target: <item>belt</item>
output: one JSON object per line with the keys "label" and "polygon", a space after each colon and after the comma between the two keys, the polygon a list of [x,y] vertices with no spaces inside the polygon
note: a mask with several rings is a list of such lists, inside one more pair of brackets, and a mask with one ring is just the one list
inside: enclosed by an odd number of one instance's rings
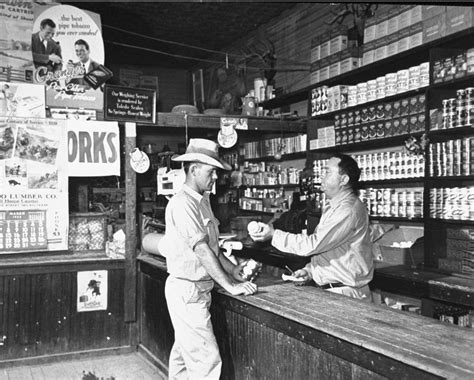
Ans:
{"label": "belt", "polygon": [[337,283],[330,283],[322,285],[320,285],[316,284],[317,287],[323,289],[328,289],[342,287],[346,286],[346,285],[340,282],[335,282]]}

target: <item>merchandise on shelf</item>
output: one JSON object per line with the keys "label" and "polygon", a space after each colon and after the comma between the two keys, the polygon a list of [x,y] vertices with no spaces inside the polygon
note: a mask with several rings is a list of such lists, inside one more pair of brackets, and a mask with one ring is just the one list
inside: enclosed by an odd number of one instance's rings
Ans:
{"label": "merchandise on shelf", "polygon": [[435,188],[431,188],[429,194],[429,202],[430,218],[436,219],[459,220],[474,221],[474,186],[468,186],[470,187]]}
{"label": "merchandise on shelf", "polygon": [[441,120],[437,120],[439,112],[435,110],[430,110],[432,122],[430,124],[430,130],[443,129],[448,129],[452,128],[470,126],[474,125],[474,87],[470,87],[456,91],[457,98],[442,99]]}
{"label": "merchandise on shelf", "polygon": [[257,141],[249,142],[243,144],[243,155],[248,159],[273,156],[278,153],[283,154],[290,154],[306,151],[306,142],[307,134],[302,134],[292,137],[276,138]]}
{"label": "merchandise on shelf", "polygon": [[369,81],[359,83],[353,86],[339,85],[331,87],[325,86],[318,87],[311,90],[311,117],[316,116],[369,102],[424,87],[429,86],[429,63],[425,62],[419,65],[410,67],[409,69],[400,70],[395,73],[388,73],[384,76],[379,77]]}
{"label": "merchandise on shelf", "polygon": [[474,174],[474,156],[474,142],[474,137],[466,137],[464,138],[451,140],[430,144],[429,151],[429,163],[430,175],[434,177],[445,176],[466,176]]}
{"label": "merchandise on shelf", "polygon": [[410,218],[419,218],[423,217],[423,188],[412,188],[408,189],[394,188],[368,188],[360,190],[360,198],[367,207],[370,216]]}

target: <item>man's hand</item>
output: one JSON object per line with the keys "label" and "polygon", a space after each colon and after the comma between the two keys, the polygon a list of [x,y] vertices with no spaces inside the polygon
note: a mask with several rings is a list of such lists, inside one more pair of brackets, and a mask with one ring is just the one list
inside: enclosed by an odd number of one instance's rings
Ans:
{"label": "man's hand", "polygon": [[241,273],[246,264],[248,260],[245,260],[239,264],[234,266],[232,270],[232,275],[235,280],[240,281],[240,282],[245,281],[242,277]]}
{"label": "man's hand", "polygon": [[261,228],[261,231],[256,233],[249,234],[250,237],[255,241],[259,242],[263,242],[272,239],[274,233],[274,229],[272,224],[267,224],[260,222],[259,223],[258,223]]}
{"label": "man's hand", "polygon": [[248,295],[255,294],[257,291],[257,285],[251,282],[245,281],[247,282],[243,282],[235,284],[228,289],[226,289],[230,294],[235,295]]}
{"label": "man's hand", "polygon": [[294,278],[299,280],[298,281],[294,281],[295,285],[300,286],[308,284],[312,279],[312,277],[306,269],[300,269],[296,271],[295,271],[293,275]]}
{"label": "man's hand", "polygon": [[48,58],[50,58],[48,59],[54,63],[58,64],[62,62],[62,61],[61,57],[55,54],[50,54]]}

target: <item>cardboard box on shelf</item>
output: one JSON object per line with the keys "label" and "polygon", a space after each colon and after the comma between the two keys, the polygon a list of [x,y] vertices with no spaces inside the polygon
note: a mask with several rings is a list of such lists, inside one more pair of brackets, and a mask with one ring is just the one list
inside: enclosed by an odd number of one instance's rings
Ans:
{"label": "cardboard box on shelf", "polygon": [[378,20],[375,29],[375,38],[381,38],[387,36],[388,32],[388,13],[383,13],[377,17]]}
{"label": "cardboard box on shelf", "polygon": [[384,38],[380,38],[376,40],[376,46],[374,54],[374,61],[378,61],[383,59],[387,57],[387,52],[388,48],[387,44],[387,40],[384,36]]}
{"label": "cardboard box on shelf", "polygon": [[320,59],[323,59],[329,56],[330,38],[329,32],[326,32],[321,35],[320,52]]}
{"label": "cardboard box on shelf", "polygon": [[348,35],[347,28],[344,24],[338,27],[331,30],[330,34],[329,55],[332,55],[342,51],[348,47]]}
{"label": "cardboard box on shelf", "polygon": [[441,14],[437,15],[423,21],[423,44],[443,37],[446,35],[446,13]]}
{"label": "cardboard box on shelf", "polygon": [[423,5],[422,8],[422,19],[423,21],[433,17],[441,14],[446,13],[446,6],[432,5]]}
{"label": "cardboard box on shelf", "polygon": [[473,7],[459,6],[448,6],[446,14],[446,35],[447,35],[472,27],[474,22],[473,11]]}
{"label": "cardboard box on shelf", "polygon": [[422,45],[423,39],[423,28],[422,21],[411,26],[409,30],[409,49]]}
{"label": "cardboard box on shelf", "polygon": [[398,8],[397,8],[390,10],[388,13],[388,19],[387,34],[388,36],[392,34],[397,32],[399,30],[398,25],[399,16],[400,12]]}
{"label": "cardboard box on shelf", "polygon": [[320,60],[320,51],[321,37],[319,36],[315,36],[311,41],[311,50],[310,55],[311,63],[313,63],[319,60]]}
{"label": "cardboard box on shelf", "polygon": [[386,40],[387,46],[387,50],[386,54],[388,58],[389,57],[398,53],[398,44],[399,34],[398,32],[388,36]]}
{"label": "cardboard box on shelf", "polygon": [[329,79],[329,66],[323,66],[325,67],[321,67],[319,71],[319,81],[321,82],[326,80]]}
{"label": "cardboard box on shelf", "polygon": [[377,20],[376,16],[371,18],[367,19],[364,30],[364,44],[365,44],[374,40],[375,38],[375,32]]}
{"label": "cardboard box on shelf", "polygon": [[[384,266],[404,265],[414,268],[423,262],[424,258],[423,227],[404,227],[406,226],[391,230],[386,233],[375,243],[376,249],[378,251],[377,262]],[[400,243],[404,243],[404,249],[393,245],[399,245]]]}
{"label": "cardboard box on shelf", "polygon": [[422,7],[421,5],[417,5],[410,8],[410,15],[409,17],[410,21],[410,25],[412,26],[416,24],[421,22],[423,18],[422,17]]}
{"label": "cardboard box on shelf", "polygon": [[447,238],[457,239],[464,240],[473,241],[474,239],[474,228],[470,228],[467,227],[463,228],[447,228],[446,232]]}
{"label": "cardboard box on shelf", "polygon": [[374,61],[375,46],[374,41],[364,44],[363,49],[362,61],[362,65],[367,65],[373,63]]}

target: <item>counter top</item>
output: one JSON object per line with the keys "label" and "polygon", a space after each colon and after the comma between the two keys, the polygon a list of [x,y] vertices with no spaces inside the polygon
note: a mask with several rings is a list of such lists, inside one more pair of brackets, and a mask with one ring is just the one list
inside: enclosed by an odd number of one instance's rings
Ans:
{"label": "counter top", "polygon": [[[291,283],[285,283],[280,279],[263,273],[256,282],[259,287],[258,294],[251,296],[232,296],[221,289],[217,290],[216,299],[231,303],[244,312],[250,308],[255,308],[278,316],[288,321],[287,325],[294,322],[307,328],[297,338],[317,346],[323,343],[316,340],[312,331],[336,338],[338,342],[342,341],[439,376],[450,378],[474,378],[474,335],[471,330],[445,324],[434,319],[424,317],[357,300],[325,291],[312,286],[298,287]],[[165,263],[152,257],[138,257],[138,261],[166,271]],[[258,319],[258,313],[247,312],[248,318]],[[274,317],[268,320],[262,319],[256,321],[264,324],[274,322]],[[324,347],[326,351],[335,347]],[[287,329],[284,322],[281,328]]]}

